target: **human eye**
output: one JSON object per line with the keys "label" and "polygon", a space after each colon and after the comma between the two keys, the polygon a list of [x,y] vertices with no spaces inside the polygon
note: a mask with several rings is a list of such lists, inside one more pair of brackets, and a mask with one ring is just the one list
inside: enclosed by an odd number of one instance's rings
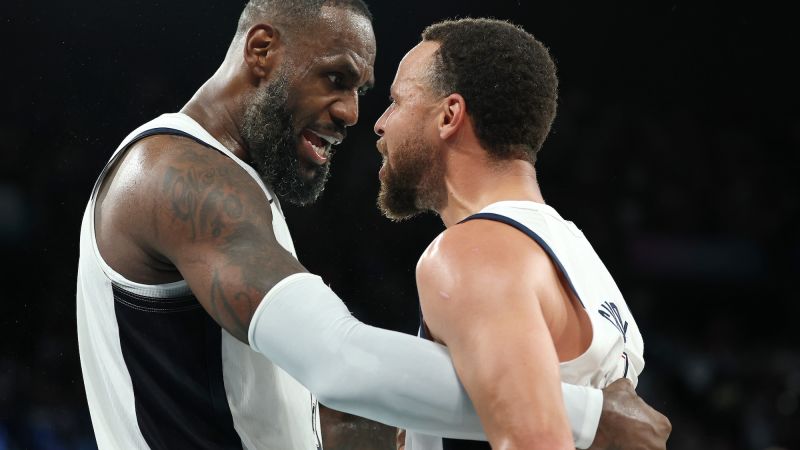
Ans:
{"label": "human eye", "polygon": [[345,87],[344,84],[343,78],[344,80],[344,78],[342,74],[337,72],[331,72],[326,75],[329,80],[335,87],[340,89]]}
{"label": "human eye", "polygon": [[362,86],[358,88],[357,92],[359,96],[364,96],[367,94],[370,89],[370,87],[368,86]]}

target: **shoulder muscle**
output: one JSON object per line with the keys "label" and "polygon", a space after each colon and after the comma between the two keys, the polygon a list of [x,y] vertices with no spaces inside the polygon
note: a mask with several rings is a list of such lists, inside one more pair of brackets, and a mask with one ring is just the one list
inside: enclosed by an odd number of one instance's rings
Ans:
{"label": "shoulder muscle", "polygon": [[[471,326],[469,318],[474,317],[476,321],[482,316],[496,309],[502,301],[517,299],[522,302],[538,303],[537,294],[543,285],[556,282],[551,261],[544,250],[519,231],[500,223],[483,220],[475,220],[449,228],[433,241],[418,262],[416,274],[421,303],[426,320],[431,328],[446,332],[445,328],[452,328],[461,324],[465,327]],[[458,322],[451,321],[451,317],[460,317]]]}
{"label": "shoulder muscle", "polygon": [[163,255],[178,269],[200,302],[218,323],[245,342],[250,318],[261,299],[278,281],[293,273],[305,271],[299,262],[277,242],[272,226],[272,211],[267,196],[254,179],[234,161],[213,149],[202,146],[188,139],[165,137],[138,149],[136,156],[146,170],[142,189],[136,189],[142,203],[151,203],[153,214],[149,231],[143,238],[154,250]]}

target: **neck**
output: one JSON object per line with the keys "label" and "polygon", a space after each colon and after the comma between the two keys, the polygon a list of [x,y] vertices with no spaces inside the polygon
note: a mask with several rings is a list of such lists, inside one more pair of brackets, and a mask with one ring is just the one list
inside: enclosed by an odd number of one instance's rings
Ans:
{"label": "neck", "polygon": [[249,157],[241,135],[240,126],[242,122],[244,102],[242,100],[243,85],[248,82],[241,79],[241,75],[237,75],[237,70],[230,61],[226,59],[214,75],[202,85],[180,112],[189,116],[197,122],[216,139],[241,159],[247,161]]}
{"label": "neck", "polygon": [[445,177],[445,182],[448,194],[445,206],[437,211],[447,228],[454,225],[465,218],[480,211],[487,206],[498,201],[513,200],[523,200],[544,203],[539,187],[534,166],[524,160],[493,161],[489,160],[484,149],[478,151],[462,151],[456,150],[449,152]]}

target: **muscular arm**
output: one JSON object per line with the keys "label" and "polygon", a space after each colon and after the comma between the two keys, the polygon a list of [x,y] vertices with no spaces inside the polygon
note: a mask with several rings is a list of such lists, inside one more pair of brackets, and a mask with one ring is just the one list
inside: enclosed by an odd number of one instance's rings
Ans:
{"label": "muscular arm", "polygon": [[473,402],[493,449],[569,449],[574,448],[562,397],[557,354],[543,313],[540,284],[553,282],[551,277],[536,275],[551,272],[548,256],[537,246],[518,240],[515,231],[500,224],[475,221],[450,228],[429,247],[417,266],[417,280],[421,303],[426,322],[433,336],[448,347],[458,374]]}
{"label": "muscular arm", "polygon": [[[124,205],[103,219],[115,238],[124,234],[142,253],[177,268],[207,312],[228,332],[262,352],[334,408],[387,423],[451,437],[478,439],[484,435],[473,406],[457,379],[447,351],[439,345],[399,333],[369,327],[353,319],[340,300],[321,282],[315,283],[313,296],[306,279],[310,276],[291,254],[280,246],[273,233],[271,212],[265,194],[237,164],[222,155],[186,139],[156,137],[151,140],[167,140],[169,144],[138,147],[109,190],[109,205]],[[577,439],[591,442],[599,412],[598,396],[580,388],[564,385],[565,398],[571,398],[576,406],[570,414]],[[252,326],[260,310],[260,327]],[[255,346],[251,337],[256,337],[259,345]],[[589,418],[597,408],[595,419]],[[283,281],[283,289],[275,288]]]}
{"label": "muscular arm", "polygon": [[457,437],[483,437],[483,431],[471,403],[459,383],[446,350],[439,345],[405,334],[368,326],[354,319],[340,299],[317,277],[310,274],[277,241],[273,231],[271,210],[265,194],[243,169],[222,154],[184,139],[158,137],[159,144],[132,148],[109,190],[109,204],[123,202],[124,220],[118,215],[108,225],[117,230],[122,228],[144,253],[174,265],[204,308],[224,329],[274,362],[313,392],[324,404],[335,409],[395,425],[401,425]]}
{"label": "muscular arm", "polygon": [[214,151],[189,144],[174,150],[176,155],[157,167],[158,186],[153,186],[154,201],[160,205],[155,222],[153,246],[176,266],[208,313],[225,329],[243,342],[247,342],[247,333],[251,317],[265,294],[279,281],[289,275],[305,271],[301,264],[278,243],[273,232],[271,211],[266,195],[248,175],[230,159]]}

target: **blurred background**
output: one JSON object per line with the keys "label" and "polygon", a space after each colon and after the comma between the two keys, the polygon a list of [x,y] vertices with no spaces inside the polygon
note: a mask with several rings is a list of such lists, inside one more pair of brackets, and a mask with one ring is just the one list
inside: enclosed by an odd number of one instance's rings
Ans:
{"label": "blurred background", "polygon": [[[800,449],[800,341],[798,337],[800,245],[797,235],[800,131],[795,15],[764,2],[524,2],[520,0],[370,2],[378,43],[377,88],[361,101],[361,119],[335,157],[333,174],[322,200],[308,208],[285,207],[301,262],[332,285],[360,320],[378,326],[415,334],[418,322],[413,270],[418,256],[444,226],[432,215],[394,224],[381,217],[375,207],[379,159],[371,126],[388,104],[388,89],[401,56],[415,44],[425,25],[450,17],[489,16],[515,21],[549,46],[557,63],[561,82],[559,114],[536,165],[545,200],[584,230],[622,290],[644,336],[647,366],[640,379],[639,394],[673,421],[670,449]],[[0,4],[3,67],[0,127],[0,248],[4,260],[0,331],[0,449],[90,449],[95,447],[80,374],[74,312],[79,223],[93,182],[118,142],[137,126],[162,113],[177,111],[218,67],[232,36],[243,2],[124,1],[12,2]]]}

